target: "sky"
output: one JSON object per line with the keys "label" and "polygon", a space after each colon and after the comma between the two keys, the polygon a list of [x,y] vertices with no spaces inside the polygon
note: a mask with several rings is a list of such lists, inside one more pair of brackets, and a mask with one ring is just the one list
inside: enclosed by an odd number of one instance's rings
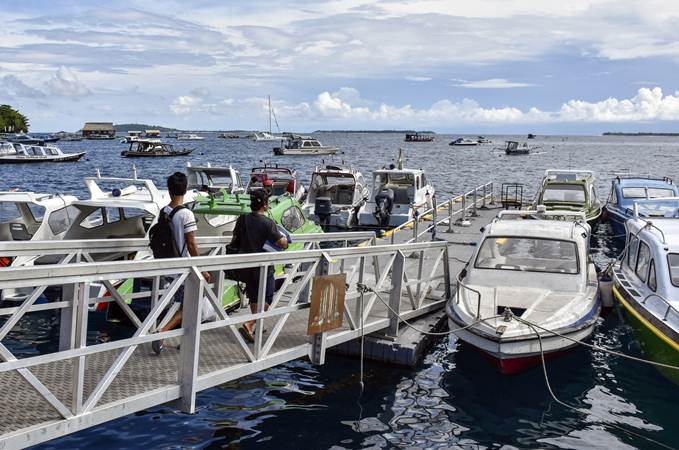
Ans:
{"label": "sky", "polygon": [[319,129],[416,129],[455,133],[487,133],[596,134],[606,131],[679,131],[679,3],[675,0],[445,0],[272,0],[120,1],[0,0],[0,103],[14,106],[29,117],[32,131],[79,130],[86,121],[156,124],[184,129],[266,129],[268,125],[267,94],[271,97],[281,131],[311,131]]}

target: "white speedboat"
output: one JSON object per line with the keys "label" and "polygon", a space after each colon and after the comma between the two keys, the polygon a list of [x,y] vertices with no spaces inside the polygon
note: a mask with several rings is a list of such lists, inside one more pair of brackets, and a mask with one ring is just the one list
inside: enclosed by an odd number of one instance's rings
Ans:
{"label": "white speedboat", "polygon": [[[632,216],[626,222],[627,245],[621,259],[613,269],[613,296],[622,305],[627,321],[634,331],[639,345],[646,358],[662,364],[679,365],[679,197],[635,200]],[[660,368],[661,372],[674,382],[679,384],[679,373],[675,370]]]}
{"label": "white speedboat", "polygon": [[336,153],[339,151],[339,147],[335,146],[323,146],[316,138],[308,136],[294,136],[286,142],[281,141],[281,147],[274,147],[273,151],[275,155],[310,155],[314,156],[321,155],[331,155]]}
{"label": "white speedboat", "polygon": [[34,144],[26,144],[15,142],[0,142],[0,164],[32,163],[53,162],[74,162],[79,160],[84,156],[86,152],[70,153],[63,153],[60,148],[53,144],[40,145]]}
{"label": "white speedboat", "polygon": [[141,130],[139,131],[129,130],[127,136],[123,137],[120,142],[129,144],[130,143],[138,140],[143,139]]}
{"label": "white speedboat", "polygon": [[489,139],[483,136],[478,136],[476,140],[477,143],[481,145],[486,144],[492,144],[492,140]]}
{"label": "white speedboat", "polygon": [[248,184],[246,190],[249,194],[252,190],[265,188],[270,196],[280,196],[288,194],[296,200],[301,202],[303,197],[306,195],[306,190],[299,180],[297,172],[293,169],[276,165],[267,165],[266,162],[263,166],[252,168]]}
{"label": "white speedboat", "polygon": [[206,138],[205,137],[197,135],[198,134],[179,134],[176,139],[179,140],[203,140]]}
{"label": "white speedboat", "polygon": [[189,154],[194,150],[184,148],[176,150],[172,144],[163,143],[158,139],[136,139],[138,140],[131,141],[129,149],[121,152],[121,156],[128,157],[161,157],[184,156]]}
{"label": "white speedboat", "polygon": [[204,166],[195,166],[188,162],[186,168],[186,172],[188,180],[188,188],[191,189],[204,192],[215,192],[221,190],[226,190],[229,194],[244,193],[245,189],[238,171],[234,169],[230,166],[226,167],[212,166],[209,162]]}
{"label": "white speedboat", "polygon": [[450,146],[475,146],[479,145],[479,141],[467,138],[459,138],[449,143]]}
{"label": "white speedboat", "polygon": [[312,220],[323,227],[350,228],[358,225],[358,213],[369,197],[368,187],[363,176],[360,171],[348,166],[327,165],[323,167],[316,167],[312,175],[306,200],[303,205],[303,210]]}
{"label": "white speedboat", "polygon": [[432,199],[435,193],[434,187],[427,180],[424,170],[404,168],[403,163],[403,152],[401,148],[396,164],[373,172],[373,179],[372,198],[364,204],[359,213],[359,225],[364,226],[377,226],[383,228],[397,227],[410,220],[432,207]]}
{"label": "white speedboat", "polygon": [[546,331],[551,330],[571,339],[582,340],[592,335],[601,307],[599,297],[597,273],[589,254],[589,242],[591,231],[583,213],[567,211],[548,211],[542,207],[535,211],[504,211],[484,230],[481,242],[464,270],[459,274],[456,293],[446,306],[451,330],[467,327],[455,333],[459,338],[489,356],[501,372],[507,374],[517,373],[541,362],[539,334],[546,360],[576,345],[572,341]]}

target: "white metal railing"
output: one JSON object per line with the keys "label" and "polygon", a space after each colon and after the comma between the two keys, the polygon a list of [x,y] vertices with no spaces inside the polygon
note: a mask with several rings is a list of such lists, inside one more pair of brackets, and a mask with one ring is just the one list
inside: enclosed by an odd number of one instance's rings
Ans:
{"label": "white metal railing", "polygon": [[[407,242],[418,242],[421,237],[447,221],[448,225],[448,231],[452,232],[456,216],[463,220],[469,213],[473,216],[477,216],[477,208],[485,207],[494,201],[493,186],[493,182],[489,182],[468,191],[463,194],[453,197],[441,204],[436,205],[419,214],[414,218],[391,230],[391,244],[395,243],[395,237],[396,233],[408,227],[412,227],[412,238]],[[443,211],[447,213],[439,221],[438,214]],[[424,223],[428,226],[422,231],[420,231],[420,225]],[[460,205],[459,209],[455,209],[455,205],[459,203]]]}
{"label": "white metal railing", "polygon": [[[35,439],[43,440],[160,403],[179,398],[182,410],[194,411],[196,391],[296,358],[307,355],[316,362],[323,362],[325,348],[358,337],[359,333],[368,333],[387,328],[390,334],[397,332],[400,321],[440,307],[451,293],[447,243],[443,242],[425,242],[396,245],[352,247],[238,255],[221,255],[155,260],[92,262],[14,267],[0,269],[0,288],[32,289],[20,305],[3,311],[8,317],[0,330],[0,383],[4,373],[18,373],[34,390],[25,393],[28,406],[32,395],[38,395],[55,409],[63,420],[77,419],[73,428],[45,425],[50,431]],[[149,315],[142,319],[128,306],[125,311],[134,327],[133,337],[93,345],[87,343],[87,322],[91,304],[102,301],[117,301],[121,306],[126,303],[116,294],[111,281],[131,278],[154,279],[153,289],[135,298],[151,297],[153,301]],[[116,378],[131,370],[129,362],[138,346],[157,340],[180,338],[176,382],[131,397],[102,400]],[[344,311],[346,327],[306,338],[306,326],[292,325],[290,319],[308,310],[311,283],[314,275],[338,273],[346,273],[348,287]],[[60,348],[54,353],[17,359],[2,341],[27,312],[48,309],[61,310]],[[230,316],[224,312],[221,302],[226,270],[258,267],[261,276],[256,313],[240,311]],[[201,333],[218,329],[224,329],[244,361],[199,375]],[[71,403],[67,405],[54,394],[54,386],[44,383],[30,371],[39,365],[60,363],[68,360],[73,369],[62,376],[72,378],[69,383]],[[85,360],[113,350],[120,352],[90,392],[85,391],[85,379],[90,367]],[[182,328],[173,331],[154,332],[157,323],[173,313],[170,307],[175,293],[183,286],[184,292]],[[286,277],[268,310],[264,309],[265,283],[267,267],[285,264]],[[407,267],[405,253],[432,253],[426,272]],[[33,304],[49,286],[62,286],[61,301],[40,305]],[[390,309],[377,307],[377,295],[358,292],[357,283],[369,284],[376,292],[388,293]],[[248,345],[238,331],[237,326],[252,320],[256,321],[255,343]],[[200,323],[204,297],[211,303],[218,316],[215,322]],[[111,288],[111,297],[90,298],[90,283],[103,283]],[[174,278],[167,287],[160,289],[158,278],[168,276]],[[213,283],[206,283],[201,272],[211,272]],[[271,328],[266,337],[263,332],[265,319]],[[9,441],[10,437],[0,435],[0,446]],[[0,405],[0,420],[7,422],[10,418],[5,417]],[[37,441],[24,441],[22,445],[34,445]],[[437,289],[442,283],[444,287],[442,294]]]}

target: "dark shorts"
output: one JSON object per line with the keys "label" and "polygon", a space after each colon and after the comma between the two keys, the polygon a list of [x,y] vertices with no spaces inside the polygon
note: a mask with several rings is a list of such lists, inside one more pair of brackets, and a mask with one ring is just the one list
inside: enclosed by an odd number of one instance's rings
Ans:
{"label": "dark shorts", "polygon": [[[248,277],[245,281],[245,292],[251,304],[252,303],[258,303],[259,281],[259,275]],[[273,274],[267,274],[267,279],[265,293],[265,301],[267,305],[271,304],[273,300],[275,284],[275,280]]]}

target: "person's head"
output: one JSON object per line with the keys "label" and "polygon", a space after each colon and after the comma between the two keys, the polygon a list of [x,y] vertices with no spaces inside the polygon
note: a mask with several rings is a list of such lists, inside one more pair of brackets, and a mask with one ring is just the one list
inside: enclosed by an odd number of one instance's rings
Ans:
{"label": "person's head", "polygon": [[252,212],[256,212],[264,210],[268,207],[268,193],[263,189],[259,189],[252,191],[250,195],[251,199],[251,204],[250,204]]}
{"label": "person's head", "polygon": [[167,185],[170,196],[174,197],[181,196],[185,195],[187,190],[188,181],[186,175],[181,172],[176,172],[167,178]]}

